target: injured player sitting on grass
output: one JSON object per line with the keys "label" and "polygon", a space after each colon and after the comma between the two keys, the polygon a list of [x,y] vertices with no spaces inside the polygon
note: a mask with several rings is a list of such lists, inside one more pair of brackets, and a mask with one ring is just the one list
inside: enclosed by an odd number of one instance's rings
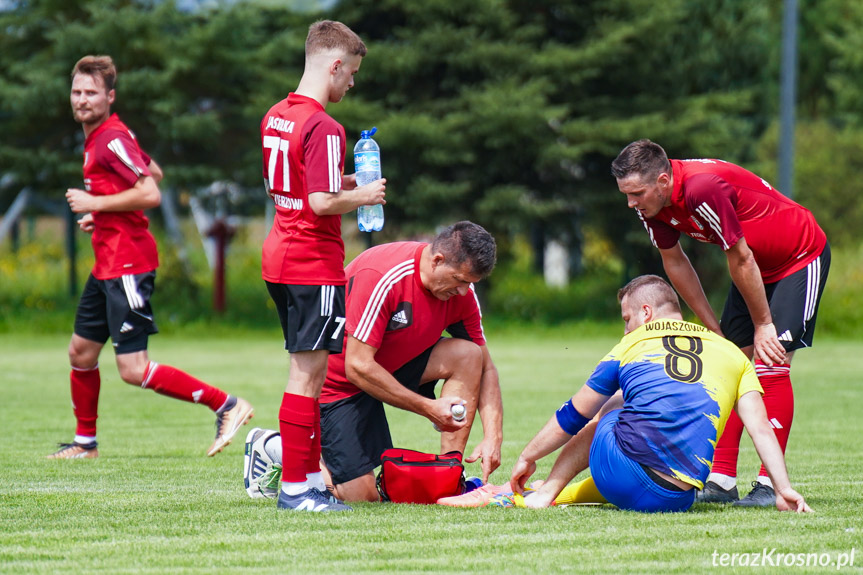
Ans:
{"label": "injured player sitting on grass", "polygon": [[[511,474],[512,505],[539,509],[552,504],[567,484],[581,471],[590,468],[591,477],[569,488],[570,503],[609,502],[622,509],[646,512],[686,511],[694,503],[696,490],[703,487],[713,461],[715,445],[733,409],[739,414],[775,486],[776,507],[781,510],[811,511],[801,495],[791,487],[781,449],[766,416],[759,383],[751,362],[738,348],[720,336],[699,325],[683,321],[678,299],[670,285],[657,276],[640,276],[617,292],[625,327],[625,336],[602,360],[580,390],[563,404],[520,454]],[[525,493],[525,484],[536,470],[536,461],[562,447],[546,481],[534,491]]]}

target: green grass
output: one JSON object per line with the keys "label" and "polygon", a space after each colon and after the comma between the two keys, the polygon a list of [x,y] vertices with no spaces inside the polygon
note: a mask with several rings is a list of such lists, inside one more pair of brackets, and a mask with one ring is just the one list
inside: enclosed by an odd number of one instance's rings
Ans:
{"label": "green grass", "polygon": [[[99,460],[45,461],[56,441],[70,441],[74,422],[70,411],[66,351],[68,336],[0,334],[4,441],[0,442],[0,573],[230,573],[355,573],[381,571],[447,573],[479,572],[486,573],[651,573],[752,572],[752,568],[713,567],[712,553],[757,553],[774,548],[779,553],[841,553],[856,548],[855,566],[842,572],[860,572],[863,564],[863,496],[860,453],[863,355],[858,342],[819,340],[815,349],[801,351],[795,360],[796,417],[788,460],[793,482],[817,512],[808,516],[698,504],[686,514],[648,515],[619,511],[609,506],[532,511],[494,508],[470,510],[387,504],[357,504],[353,513],[328,515],[279,513],[272,501],[249,500],[242,487],[242,436],[216,458],[204,456],[213,434],[213,417],[206,408],[177,402],[121,383],[109,350],[103,356]],[[525,332],[511,329],[489,334],[491,351],[501,375],[505,408],[504,463],[491,480],[504,483],[520,450],[616,340],[618,329],[595,327]],[[255,425],[274,427],[288,362],[277,331],[227,336],[160,335],[150,342],[153,360],[177,366],[252,401],[257,409]],[[429,422],[412,414],[391,411],[391,425],[397,446],[434,451],[437,437]],[[753,479],[758,463],[750,443],[743,443],[740,486]],[[772,567],[772,573],[835,572],[835,567]],[[541,462],[537,479],[550,469],[551,459]],[[478,465],[468,465],[468,474],[479,474]]]}

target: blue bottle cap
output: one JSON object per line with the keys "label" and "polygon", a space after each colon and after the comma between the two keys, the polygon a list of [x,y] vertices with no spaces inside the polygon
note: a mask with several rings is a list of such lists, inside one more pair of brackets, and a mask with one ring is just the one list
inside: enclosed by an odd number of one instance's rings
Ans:
{"label": "blue bottle cap", "polygon": [[370,138],[376,133],[376,127],[374,127],[370,130],[362,130],[361,133],[361,139]]}

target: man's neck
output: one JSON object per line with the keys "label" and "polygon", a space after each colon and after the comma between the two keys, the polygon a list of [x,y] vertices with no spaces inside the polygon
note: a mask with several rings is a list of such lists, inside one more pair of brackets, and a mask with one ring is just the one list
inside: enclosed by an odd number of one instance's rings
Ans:
{"label": "man's neck", "polygon": [[307,97],[316,101],[317,101],[325,110],[329,101],[327,86],[321,83],[315,79],[311,78],[304,74],[297,88],[294,93],[298,95]]}
{"label": "man's neck", "polygon": [[82,127],[85,135],[85,139],[90,136],[90,134],[96,130],[110,118],[111,114],[109,111],[108,114],[101,119],[100,121],[92,123],[82,123]]}

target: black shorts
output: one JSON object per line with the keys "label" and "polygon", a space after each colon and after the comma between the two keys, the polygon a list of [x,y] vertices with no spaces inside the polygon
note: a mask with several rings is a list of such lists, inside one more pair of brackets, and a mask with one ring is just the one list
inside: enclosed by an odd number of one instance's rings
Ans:
{"label": "black shorts", "polygon": [[[830,268],[831,252],[828,243],[821,254],[805,268],[777,282],[765,285],[765,291],[778,337],[787,352],[812,345],[818,308]],[[746,303],[736,286],[732,282],[722,315],[720,324],[724,336],[741,348],[753,345],[754,339],[754,326]]]}
{"label": "black shorts", "polygon": [[331,353],[340,353],[343,348],[345,315],[345,286],[288,285],[266,282],[268,291],[277,309],[285,339],[285,349],[292,353],[304,351],[327,350]]}
{"label": "black shorts", "polygon": [[110,338],[117,354],[126,354],[146,350],[149,336],[158,332],[153,317],[150,301],[154,288],[156,271],[126,276],[114,279],[98,280],[91,274],[86,283],[79,302],[75,318],[74,333],[83,338],[104,344]]}
{"label": "black shorts", "polygon": [[[383,402],[364,392],[353,396],[321,405],[321,443],[323,459],[335,485],[342,484],[367,474],[380,465],[381,454],[393,445]],[[434,346],[424,352],[397,370],[393,375],[404,386],[426,397],[434,398],[434,389],[438,380],[426,382],[420,381]]]}

